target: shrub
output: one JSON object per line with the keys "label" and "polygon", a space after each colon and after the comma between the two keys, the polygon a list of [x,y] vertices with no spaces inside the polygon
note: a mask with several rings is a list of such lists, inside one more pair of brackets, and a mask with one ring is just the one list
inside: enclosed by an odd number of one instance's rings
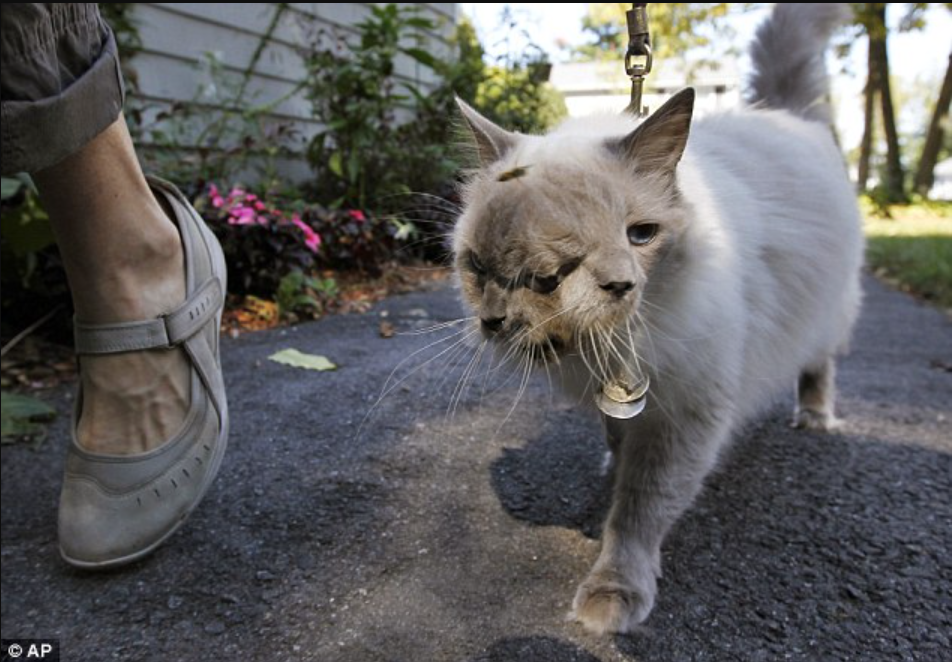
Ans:
{"label": "shrub", "polygon": [[340,293],[335,279],[331,277],[319,277],[309,276],[299,271],[292,271],[282,278],[275,295],[279,313],[282,318],[294,321],[301,317],[318,317],[324,312],[330,302],[334,300]]}
{"label": "shrub", "polygon": [[380,216],[356,209],[332,209],[319,205],[312,204],[301,207],[301,218],[322,237],[323,243],[318,262],[321,268],[364,271],[372,275],[379,275],[384,265],[392,258],[397,247],[410,236],[405,230],[401,232],[401,224],[394,217]]}
{"label": "shrub", "polygon": [[[545,51],[533,41],[528,31],[520,28],[512,10],[507,7],[502,12],[496,33],[499,37],[499,43],[507,45],[507,51],[498,57],[494,65],[485,68],[475,90],[472,105],[489,119],[507,129],[527,133],[541,133],[551,128],[567,115],[567,110],[563,98],[548,82],[552,66]],[[516,43],[526,44],[517,51],[511,47]]]}
{"label": "shrub", "polygon": [[435,23],[419,15],[415,7],[371,6],[371,16],[355,26],[360,44],[350,44],[345,38],[319,29],[303,57],[309,73],[309,83],[305,91],[312,104],[314,117],[326,127],[314,136],[308,147],[308,158],[320,184],[317,194],[320,201],[333,207],[350,206],[366,208],[369,202],[386,206],[389,196],[407,192],[405,159],[409,156],[397,135],[400,114],[406,114],[411,99],[423,99],[424,95],[411,83],[396,79],[396,63],[398,56],[403,55],[430,69],[437,67],[435,57],[421,48],[425,38],[419,31],[435,29]]}
{"label": "shrub", "polygon": [[50,310],[60,310],[54,323],[46,325],[46,330],[59,341],[67,342],[70,336],[69,319],[71,311],[70,299],[61,258],[55,244],[47,215],[40,204],[35,190],[27,178],[3,178],[2,198],[0,205],[0,237],[0,263],[2,267],[2,332],[4,336],[11,335],[34,323]]}
{"label": "shrub", "polygon": [[547,83],[549,64],[543,61],[525,61],[506,66],[495,66],[488,68],[486,78],[479,84],[474,106],[490,119],[508,130],[534,134],[542,133],[551,128],[567,115],[567,111],[563,98]]}
{"label": "shrub", "polygon": [[[546,82],[551,68],[544,52],[534,44],[523,54],[505,56],[498,65],[486,68],[483,50],[470,23],[462,21],[450,43],[455,53],[441,61],[422,48],[425,44],[420,31],[434,30],[436,25],[412,7],[372,6],[370,18],[356,25],[357,43],[319,29],[304,57],[311,78],[306,92],[312,103],[314,117],[326,127],[309,144],[308,159],[316,175],[318,200],[333,207],[349,205],[365,209],[369,204],[388,212],[399,212],[408,192],[432,192],[457,177],[460,167],[454,131],[457,95],[506,128],[532,133],[542,132],[566,115],[564,101]],[[396,62],[401,53],[437,75],[440,83],[428,92],[396,77]]]}
{"label": "shrub", "polygon": [[[227,194],[212,183],[194,203],[221,242],[229,271],[229,288],[232,293],[276,299],[283,280],[291,273],[307,274],[320,269],[359,270],[376,276],[405,236],[401,234],[399,224],[390,219],[356,209],[332,209],[319,205],[281,199],[270,195],[259,195],[240,187],[232,187]],[[289,285],[285,283],[284,296],[288,300]]]}
{"label": "shrub", "polygon": [[203,216],[222,244],[229,273],[229,288],[232,293],[272,298],[285,274],[295,270],[306,271],[312,268],[322,240],[321,236],[301,218],[300,213],[284,211],[274,204],[240,187],[234,187],[224,195],[215,184],[210,184],[206,191],[195,203],[196,208]]}

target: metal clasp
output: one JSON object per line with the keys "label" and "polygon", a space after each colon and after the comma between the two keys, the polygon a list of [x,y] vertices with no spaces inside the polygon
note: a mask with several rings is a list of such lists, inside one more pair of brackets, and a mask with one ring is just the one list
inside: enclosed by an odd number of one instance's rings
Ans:
{"label": "metal clasp", "polygon": [[624,62],[626,75],[630,76],[632,83],[630,104],[625,110],[639,117],[647,116],[648,108],[642,104],[644,77],[651,71],[653,63],[653,57],[650,40],[646,7],[647,3],[633,4],[633,9],[625,13],[626,17],[629,36],[629,43]]}

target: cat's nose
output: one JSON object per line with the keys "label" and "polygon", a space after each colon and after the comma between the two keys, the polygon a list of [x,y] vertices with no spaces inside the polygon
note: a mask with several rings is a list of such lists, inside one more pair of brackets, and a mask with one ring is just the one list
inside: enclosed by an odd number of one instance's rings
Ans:
{"label": "cat's nose", "polygon": [[617,298],[621,298],[634,289],[635,285],[633,281],[613,281],[600,285],[601,288],[613,295]]}
{"label": "cat's nose", "polygon": [[501,330],[506,318],[504,317],[497,317],[493,318],[481,318],[482,327],[486,332],[494,334]]}

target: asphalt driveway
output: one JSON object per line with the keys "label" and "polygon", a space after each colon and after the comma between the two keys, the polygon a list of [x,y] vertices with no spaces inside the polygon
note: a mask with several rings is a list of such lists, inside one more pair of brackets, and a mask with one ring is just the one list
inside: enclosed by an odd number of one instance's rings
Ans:
{"label": "asphalt driveway", "polygon": [[[544,376],[534,380],[505,424],[519,379],[476,376],[457,403],[453,395],[470,357],[450,350],[391,390],[356,433],[389,374],[400,362],[444,333],[412,333],[462,315],[449,287],[384,300],[367,314],[334,317],[289,329],[247,335],[225,342],[224,357],[232,411],[232,440],[219,479],[189,524],[151,558],[131,568],[96,576],[73,571],[59,560],[55,544],[55,521],[70,394],[56,393],[53,402],[63,414],[39,452],[20,445],[2,448],[2,637],[57,637],[65,660],[347,660],[352,661],[515,660],[938,660],[949,654],[952,613],[952,323],[940,313],[868,279],[866,303],[851,356],[840,365],[840,412],[847,426],[835,436],[789,430],[789,401],[741,434],[698,502],[667,540],[658,604],[641,633],[598,640],[565,619],[576,586],[598,554],[597,534],[608,500],[599,470],[604,447],[596,419],[551,396]],[[325,355],[342,366],[335,373],[310,373],[269,362],[269,354],[287,347]],[[409,359],[398,375],[452,344],[448,339]],[[381,338],[380,321],[392,322],[398,335]]]}

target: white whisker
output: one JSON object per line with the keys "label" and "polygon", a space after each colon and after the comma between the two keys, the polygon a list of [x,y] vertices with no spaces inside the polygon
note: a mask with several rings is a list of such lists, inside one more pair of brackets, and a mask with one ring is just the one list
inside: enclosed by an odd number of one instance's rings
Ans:
{"label": "white whisker", "polygon": [[[355,434],[355,439],[359,438],[366,423],[386,396],[391,393],[408,379],[434,361],[466,343],[477,331],[471,330],[467,332],[463,330],[433,342],[414,352],[400,362],[389,375],[377,399],[363,417]],[[421,352],[454,338],[458,338],[453,343],[411,370],[411,371],[399,379],[391,383],[397,371],[408,361]]]}
{"label": "white whisker", "polygon": [[435,324],[431,326],[416,330],[403,332],[398,332],[394,335],[403,336],[424,335],[450,327],[475,320],[476,316],[469,316]]}

